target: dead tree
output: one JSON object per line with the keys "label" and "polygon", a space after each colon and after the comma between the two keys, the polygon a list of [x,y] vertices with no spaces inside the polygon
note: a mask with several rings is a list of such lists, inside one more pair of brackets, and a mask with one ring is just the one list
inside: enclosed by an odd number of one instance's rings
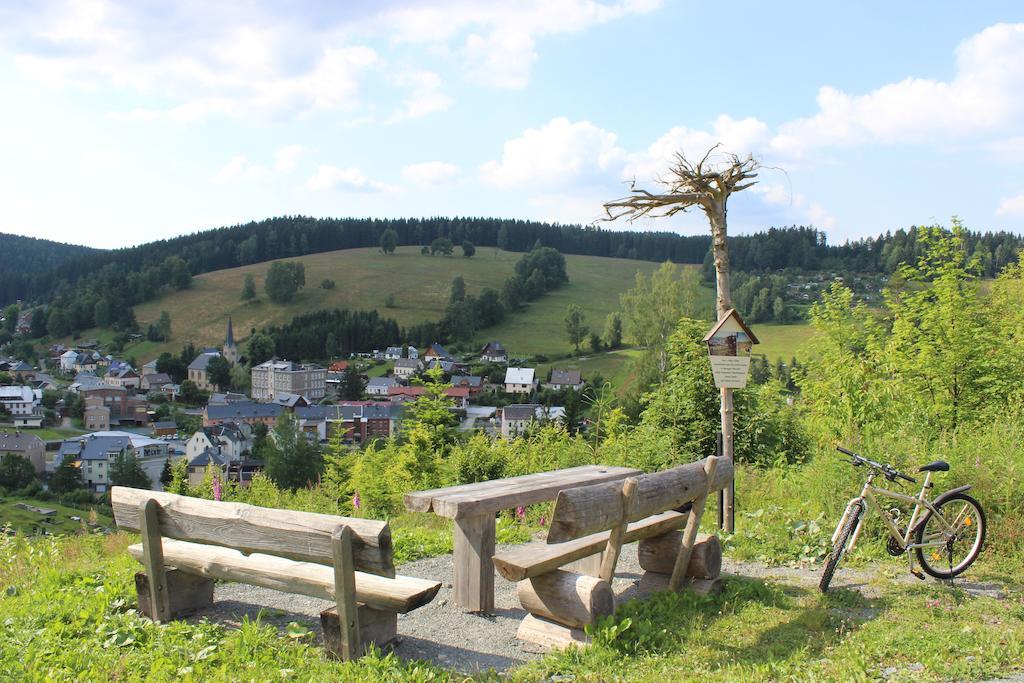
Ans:
{"label": "dead tree", "polygon": [[[683,153],[676,153],[667,178],[662,178],[657,181],[666,188],[662,194],[654,194],[631,183],[630,195],[604,204],[607,216],[602,220],[609,221],[625,218],[631,222],[641,218],[666,218],[696,206],[704,212],[709,222],[712,235],[713,256],[716,272],[716,307],[719,320],[732,308],[727,238],[727,201],[732,194],[749,188],[755,184],[761,164],[750,155],[742,158],[734,154],[716,153],[720,145],[714,145],[696,165],[688,160]],[[733,398],[731,389],[723,388],[721,409],[723,438],[723,455],[732,459],[734,451],[733,442]],[[723,525],[729,533],[734,530],[732,491],[731,487],[724,492]]]}

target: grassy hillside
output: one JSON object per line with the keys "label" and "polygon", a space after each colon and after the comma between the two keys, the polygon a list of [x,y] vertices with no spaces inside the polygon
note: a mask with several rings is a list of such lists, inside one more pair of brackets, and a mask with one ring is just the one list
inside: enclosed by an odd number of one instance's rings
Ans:
{"label": "grassy hillside", "polygon": [[[69,507],[52,502],[46,502],[28,499],[1,498],[0,503],[0,527],[7,525],[25,535],[36,535],[44,531],[54,535],[81,533],[86,528],[85,523],[90,519],[88,510]],[[114,525],[113,519],[107,515],[98,514],[95,522],[111,529]],[[51,509],[57,511],[52,515],[42,515],[32,510],[19,507],[19,503],[42,509]],[[83,521],[73,521],[72,516],[78,517]]]}
{"label": "grassy hillside", "polygon": [[781,357],[787,364],[794,355],[801,359],[804,355],[803,348],[814,332],[808,322],[786,325],[770,323],[752,325],[751,329],[758,338],[760,343],[754,347],[754,352],[766,355],[771,362]]}
{"label": "grassy hillside", "polygon": [[[448,298],[451,280],[458,275],[464,278],[470,295],[488,287],[500,289],[522,254],[481,248],[474,258],[422,256],[417,248],[407,247],[387,256],[374,249],[353,249],[294,258],[305,263],[307,287],[289,305],[270,304],[263,293],[263,281],[269,262],[197,275],[190,290],[173,293],[136,307],[136,316],[143,326],[157,320],[164,309],[171,315],[173,338],[169,344],[139,343],[124,352],[145,362],[165,350],[177,351],[187,339],[199,344],[221,345],[229,315],[233,316],[236,339],[248,338],[250,329],[287,321],[299,314],[325,308],[344,307],[377,310],[404,325],[440,318]],[[658,264],[633,260],[566,255],[570,284],[533,302],[499,326],[481,333],[478,339],[499,339],[515,354],[561,354],[572,350],[565,338],[563,318],[568,304],[574,302],[582,307],[592,328],[600,333],[605,316],[618,307],[618,294],[633,286],[637,270],[649,275]],[[253,274],[261,301],[243,304],[239,298],[246,274]],[[325,277],[336,281],[335,289],[325,290],[318,286]],[[397,307],[386,308],[385,301],[393,293]],[[93,332],[84,335],[104,337]]]}

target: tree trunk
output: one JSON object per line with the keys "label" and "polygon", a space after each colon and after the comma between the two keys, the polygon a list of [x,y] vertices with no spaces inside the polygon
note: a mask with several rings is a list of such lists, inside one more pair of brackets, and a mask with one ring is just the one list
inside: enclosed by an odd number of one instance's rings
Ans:
{"label": "tree trunk", "polygon": [[[716,201],[705,209],[711,227],[713,254],[716,272],[716,312],[719,320],[732,308],[727,237],[727,227],[725,197],[720,201]],[[721,421],[723,437],[723,456],[731,462],[734,456],[733,425],[733,389],[721,388]],[[734,531],[734,517],[733,490],[730,484],[723,491],[721,497],[723,529],[730,534]]]}

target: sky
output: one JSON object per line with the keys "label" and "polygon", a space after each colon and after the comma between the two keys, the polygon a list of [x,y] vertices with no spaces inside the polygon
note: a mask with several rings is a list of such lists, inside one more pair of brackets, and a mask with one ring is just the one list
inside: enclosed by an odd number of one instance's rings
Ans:
{"label": "sky", "polygon": [[[1024,231],[1024,6],[1016,2],[690,2],[682,0],[586,0],[307,2],[101,1],[4,0],[0,2],[0,231],[101,247],[117,247],[273,216],[299,214],[327,217],[497,216],[588,224],[603,216],[602,203],[628,194],[631,180],[654,191],[676,152],[700,158],[715,144],[728,153],[752,154],[764,165],[756,185],[729,201],[730,232],[747,233],[775,226],[814,225],[836,243],[920,224],[947,224],[958,215],[970,229]],[[609,229],[707,231],[704,216],[691,212],[655,222],[600,224]]]}

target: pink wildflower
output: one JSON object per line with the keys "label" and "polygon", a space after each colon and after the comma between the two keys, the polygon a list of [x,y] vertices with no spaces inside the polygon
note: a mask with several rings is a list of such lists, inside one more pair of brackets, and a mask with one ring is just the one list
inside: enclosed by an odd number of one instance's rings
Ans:
{"label": "pink wildflower", "polygon": [[546,526],[547,524],[546,516],[541,516],[540,521],[540,525],[542,526]]}
{"label": "pink wildflower", "polygon": [[212,484],[214,500],[217,501],[221,501],[222,497],[222,492],[220,479],[218,476],[214,476]]}
{"label": "pink wildflower", "polygon": [[525,507],[521,505],[516,508],[515,512],[516,516],[519,520],[523,520],[525,517]]}
{"label": "pink wildflower", "polygon": [[361,507],[361,499],[357,490],[353,497],[352,503],[355,510],[359,510]]}

